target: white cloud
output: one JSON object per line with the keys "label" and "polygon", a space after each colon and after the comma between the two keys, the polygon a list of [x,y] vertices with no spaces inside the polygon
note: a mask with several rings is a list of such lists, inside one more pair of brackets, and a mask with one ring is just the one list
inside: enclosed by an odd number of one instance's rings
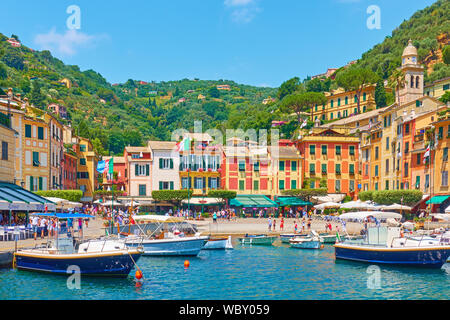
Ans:
{"label": "white cloud", "polygon": [[49,50],[55,53],[66,56],[71,56],[77,53],[77,51],[80,47],[87,46],[94,43],[97,40],[102,37],[91,35],[86,34],[78,31],[74,29],[72,30],[68,30],[63,34],[57,33],[54,27],[48,33],[44,34],[39,34],[35,36],[34,42],[43,50]]}
{"label": "white cloud", "polygon": [[224,4],[227,6],[245,6],[254,3],[254,0],[225,0]]}
{"label": "white cloud", "polygon": [[232,20],[237,23],[248,23],[252,21],[258,12],[262,11],[257,5],[257,0],[225,0],[224,3],[225,6],[232,10],[231,13]]}

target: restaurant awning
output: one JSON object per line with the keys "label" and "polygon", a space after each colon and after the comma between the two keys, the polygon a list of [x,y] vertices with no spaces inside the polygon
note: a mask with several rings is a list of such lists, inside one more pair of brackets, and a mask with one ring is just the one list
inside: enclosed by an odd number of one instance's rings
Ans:
{"label": "restaurant awning", "polygon": [[47,211],[55,211],[57,206],[53,202],[35,194],[26,190],[21,187],[14,184],[8,183],[0,183],[0,210],[23,211],[44,211],[47,204]]}
{"label": "restaurant awning", "polygon": [[276,200],[276,201],[281,207],[288,206],[301,206],[314,205],[310,202],[306,202],[299,198],[295,197],[278,197]]}
{"label": "restaurant awning", "polygon": [[230,200],[230,206],[233,206],[247,208],[261,208],[278,207],[278,204],[267,197],[263,195],[237,195],[236,198]]}
{"label": "restaurant awning", "polygon": [[438,196],[435,196],[431,198],[431,199],[426,202],[426,204],[440,204],[447,200],[450,196],[450,195],[442,195]]}
{"label": "restaurant awning", "polygon": [[[207,206],[218,205],[222,205],[223,203],[223,201],[222,200],[218,198],[198,197],[194,197],[189,199],[189,204],[192,205],[203,205]],[[188,204],[188,200],[186,199],[182,201],[183,206]]]}

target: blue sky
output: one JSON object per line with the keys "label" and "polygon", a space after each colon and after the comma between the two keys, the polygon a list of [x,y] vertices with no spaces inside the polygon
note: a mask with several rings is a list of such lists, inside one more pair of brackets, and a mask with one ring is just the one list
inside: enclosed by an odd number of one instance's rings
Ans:
{"label": "blue sky", "polygon": [[[21,0],[2,3],[2,18],[0,22],[0,32],[8,36],[16,33],[24,44],[36,50],[50,49],[51,53],[66,63],[79,65],[82,70],[92,69],[100,73],[111,83],[124,82],[129,78],[148,81],[162,81],[198,78],[208,80],[225,79],[251,85],[277,87],[284,81],[295,76],[302,78],[325,72],[328,67],[339,67],[352,60],[360,58],[363,53],[381,41],[404,20],[409,19],[413,13],[432,4],[434,0],[222,0],[109,1],[75,0],[35,1]],[[371,5],[378,5],[381,13],[381,29],[368,29],[366,22],[370,15],[366,9]],[[80,7],[80,29],[69,31],[66,22],[70,15],[66,11],[71,4]]]}

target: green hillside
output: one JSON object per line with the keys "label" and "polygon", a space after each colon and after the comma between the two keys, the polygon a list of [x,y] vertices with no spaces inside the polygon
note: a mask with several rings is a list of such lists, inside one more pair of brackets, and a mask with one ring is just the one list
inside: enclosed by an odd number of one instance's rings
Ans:
{"label": "green hillside", "polygon": [[[60,60],[53,57],[49,51],[35,51],[23,45],[18,48],[11,46],[6,36],[0,33],[0,87],[5,88],[12,87],[16,93],[20,93],[38,107],[44,109],[49,103],[59,103],[68,107],[69,118],[73,126],[78,129],[78,134],[92,139],[97,150],[105,155],[110,151],[115,154],[121,154],[125,145],[142,145],[147,139],[170,139],[171,130],[179,128],[193,129],[193,119],[203,120],[203,129],[216,128],[221,129],[256,126],[269,128],[272,120],[268,108],[261,101],[276,94],[276,89],[255,87],[224,80],[215,81],[193,80],[184,79],[179,81],[157,82],[141,85],[139,81],[129,79],[125,84],[113,86],[98,73],[92,70],[81,71],[78,66],[66,65]],[[71,81],[72,87],[68,88],[60,81],[65,78]],[[217,90],[217,85],[230,85],[230,90]],[[205,99],[198,99],[201,93]],[[179,102],[183,97],[187,101]]]}
{"label": "green hillside", "polygon": [[379,74],[384,79],[388,79],[392,72],[401,65],[401,56],[405,47],[407,46],[409,39],[413,39],[413,44],[417,47],[419,56],[419,61],[427,67],[425,82],[431,82],[446,77],[450,77],[450,66],[442,62],[441,56],[443,47],[448,44],[450,37],[450,1],[446,0],[438,0],[432,5],[422,10],[417,11],[409,20],[406,20],[379,44],[374,46],[371,50],[363,54],[356,66],[368,67]]}

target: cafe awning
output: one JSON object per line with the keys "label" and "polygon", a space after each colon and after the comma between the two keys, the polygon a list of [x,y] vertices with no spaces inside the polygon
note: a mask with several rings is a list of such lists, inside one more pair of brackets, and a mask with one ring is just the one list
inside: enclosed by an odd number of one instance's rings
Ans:
{"label": "cafe awning", "polygon": [[57,206],[53,202],[35,194],[26,190],[21,187],[14,184],[6,183],[0,183],[0,210],[23,211],[44,211],[47,205],[47,211],[55,211]]}
{"label": "cafe awning", "polygon": [[[209,206],[218,205],[222,205],[223,203],[223,201],[222,200],[218,198],[198,197],[194,197],[189,199],[189,204],[192,205],[202,205]],[[188,204],[188,200],[186,199],[182,201],[183,206]]]}
{"label": "cafe awning", "polygon": [[230,206],[233,206],[247,208],[261,208],[278,207],[278,204],[267,197],[263,195],[237,195],[236,198],[230,200]]}
{"label": "cafe awning", "polygon": [[276,201],[281,207],[290,206],[301,206],[314,205],[310,202],[306,202],[299,198],[295,197],[278,197]]}
{"label": "cafe awning", "polygon": [[431,199],[426,202],[426,204],[440,204],[447,200],[450,196],[450,195],[442,195],[438,196],[435,196],[431,198]]}

